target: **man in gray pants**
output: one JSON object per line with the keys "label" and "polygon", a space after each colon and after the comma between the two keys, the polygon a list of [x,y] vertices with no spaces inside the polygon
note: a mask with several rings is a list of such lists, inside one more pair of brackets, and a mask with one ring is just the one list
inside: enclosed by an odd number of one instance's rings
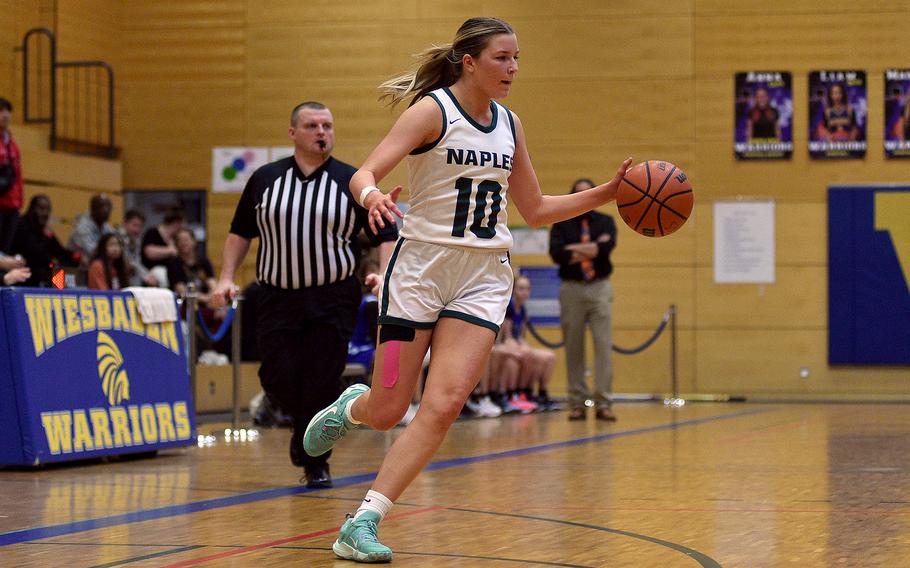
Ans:
{"label": "man in gray pants", "polygon": [[[570,401],[569,420],[585,420],[586,400],[593,399],[596,407],[595,417],[600,420],[615,421],[616,417],[611,408],[613,371],[612,358],[612,287],[609,280],[612,269],[610,254],[616,243],[616,226],[612,217],[592,211],[578,217],[555,224],[550,232],[550,256],[559,266],[559,275],[562,281],[560,292],[561,324],[564,338]],[[594,342],[594,391],[590,393],[585,378],[586,363],[585,346],[585,325],[590,326]],[[573,186],[572,193],[589,189],[596,185],[589,179],[579,179]]]}

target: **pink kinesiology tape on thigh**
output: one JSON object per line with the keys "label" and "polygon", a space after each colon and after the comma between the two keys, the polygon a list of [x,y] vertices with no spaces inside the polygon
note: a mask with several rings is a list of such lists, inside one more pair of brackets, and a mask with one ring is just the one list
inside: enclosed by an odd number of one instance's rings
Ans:
{"label": "pink kinesiology tape on thigh", "polygon": [[382,386],[386,388],[393,388],[397,382],[399,375],[399,366],[401,341],[389,341],[384,344],[383,361]]}

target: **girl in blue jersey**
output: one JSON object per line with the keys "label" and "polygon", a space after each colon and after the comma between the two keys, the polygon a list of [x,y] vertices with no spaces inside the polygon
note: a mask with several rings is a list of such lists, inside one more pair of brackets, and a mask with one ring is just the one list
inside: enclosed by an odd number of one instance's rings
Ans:
{"label": "girl in blue jersey", "polygon": [[[584,192],[555,196],[542,195],[529,155],[522,125],[517,116],[495,101],[507,97],[518,70],[518,40],[509,23],[493,18],[471,18],[460,27],[452,44],[433,47],[420,54],[416,70],[385,82],[381,87],[392,105],[410,98],[410,105],[350,181],[351,192],[369,212],[369,222],[374,230],[403,217],[402,235],[388,263],[380,292],[379,340],[371,388],[354,384],[331,406],[316,415],[304,435],[304,449],[313,456],[325,453],[347,432],[362,423],[380,431],[395,427],[408,408],[427,350],[432,346],[432,361],[418,413],[390,448],[371,489],[353,517],[346,520],[332,549],[340,557],[363,562],[390,561],[393,552],[377,540],[378,524],[437,450],[483,372],[510,299],[513,278],[508,253],[512,241],[506,218],[506,200],[511,198],[529,226],[537,227],[577,216],[614,199],[618,185],[632,158],[624,161],[610,182]],[[395,204],[400,188],[385,194],[375,186],[406,157],[409,165],[409,211],[404,216]]]}

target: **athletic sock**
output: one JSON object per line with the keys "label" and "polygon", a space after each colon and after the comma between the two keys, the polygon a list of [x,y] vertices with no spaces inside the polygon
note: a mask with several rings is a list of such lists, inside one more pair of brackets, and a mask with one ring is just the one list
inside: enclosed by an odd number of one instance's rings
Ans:
{"label": "athletic sock", "polygon": [[351,413],[352,408],[354,403],[360,396],[350,401],[346,406],[344,412],[344,416],[347,421],[354,425],[358,425],[362,423],[354,419]]}
{"label": "athletic sock", "polygon": [[360,506],[357,510],[354,516],[355,522],[359,516],[368,511],[377,513],[380,517],[380,521],[388,514],[393,504],[389,499],[377,491],[369,490]]}

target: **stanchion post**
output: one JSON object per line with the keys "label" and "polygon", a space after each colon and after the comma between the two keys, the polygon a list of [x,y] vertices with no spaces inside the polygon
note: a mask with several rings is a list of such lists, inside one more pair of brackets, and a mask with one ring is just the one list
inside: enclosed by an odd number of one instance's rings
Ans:
{"label": "stanchion post", "polygon": [[242,303],[243,299],[242,295],[238,295],[234,300],[233,304],[234,314],[232,324],[232,349],[231,353],[233,376],[233,390],[232,397],[233,401],[232,428],[236,430],[239,426],[240,418],[240,394],[241,372],[241,362],[242,358],[241,349]]}
{"label": "stanchion post", "polygon": [[679,397],[677,350],[677,320],[678,312],[676,304],[671,304],[668,312],[669,316],[670,330],[670,355],[671,393],[670,398],[664,399],[664,405],[670,408],[679,408],[685,405],[685,400]]}
{"label": "stanchion post", "polygon": [[671,347],[670,349],[671,357],[672,398],[675,400],[679,400],[679,394],[677,368],[677,307],[675,304],[671,304],[670,308],[671,330]]}
{"label": "stanchion post", "polygon": [[197,315],[197,298],[196,287],[194,283],[190,282],[187,286],[186,300],[187,304],[187,328],[188,332],[187,339],[188,364],[190,380],[191,398],[193,402],[192,412],[195,417],[196,411],[196,392],[197,374],[196,370],[197,358],[196,323]]}

